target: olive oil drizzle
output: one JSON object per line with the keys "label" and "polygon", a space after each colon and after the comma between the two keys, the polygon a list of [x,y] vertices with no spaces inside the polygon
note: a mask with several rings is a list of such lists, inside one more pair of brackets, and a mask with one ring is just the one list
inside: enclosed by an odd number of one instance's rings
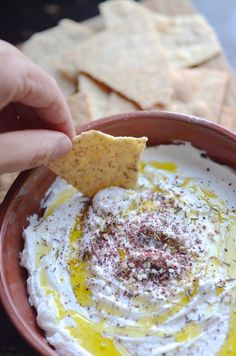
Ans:
{"label": "olive oil drizzle", "polygon": [[[150,312],[150,318],[144,318],[137,321],[136,325],[123,328],[107,325],[105,318],[97,323],[85,318],[77,312],[65,309],[60,300],[59,293],[50,288],[46,275],[46,271],[42,269],[41,278],[41,283],[47,295],[52,295],[58,310],[58,323],[62,319],[69,316],[75,322],[75,326],[66,328],[75,339],[77,339],[81,347],[95,355],[108,355],[115,356],[121,354],[119,346],[110,338],[106,336],[106,333],[115,333],[120,336],[125,335],[132,337],[143,337],[148,333],[161,336],[162,334],[157,328],[159,324],[164,323],[171,317],[180,311],[183,307],[187,306],[190,302],[198,293],[198,283],[196,282],[191,296],[181,295],[178,303],[174,305],[161,315],[155,316]],[[77,261],[76,258],[72,258],[69,264],[71,284],[75,295],[79,305],[86,308],[94,305],[92,293],[88,286],[87,282],[90,278],[89,261]],[[221,356],[225,356],[229,354],[236,355],[236,312],[232,311],[228,335],[218,354]],[[192,322],[186,325],[183,329],[172,335],[175,340],[180,343],[196,338],[203,330],[196,323]],[[204,202],[210,205],[217,196],[214,192],[201,188],[196,187],[193,183],[194,178],[188,177],[178,186],[188,188],[202,193]],[[140,168],[141,173],[145,174],[145,170],[148,165],[153,168],[157,169],[164,170],[170,173],[175,173],[177,168],[175,163],[171,162],[141,162]],[[50,208],[46,210],[44,216],[48,218],[56,209],[56,208],[71,198],[74,192],[73,190],[69,190],[61,192]],[[82,220],[78,219],[75,224],[70,237],[71,249],[77,241],[83,236],[82,224]],[[116,309],[104,303],[100,306],[104,309],[104,314],[107,312],[115,316],[118,315]],[[36,264],[39,265],[41,253],[44,255],[50,253],[50,248],[46,247],[38,251]],[[220,222],[224,221],[223,213],[219,208],[218,217]],[[215,295],[220,295],[223,291],[225,287],[219,287]],[[125,252],[121,249],[119,253],[122,260],[125,260]],[[148,206],[146,208],[152,210],[154,206]],[[125,351],[126,350],[122,350],[122,355]],[[235,214],[233,214],[234,219],[235,221]],[[152,329],[156,331],[151,332]]]}

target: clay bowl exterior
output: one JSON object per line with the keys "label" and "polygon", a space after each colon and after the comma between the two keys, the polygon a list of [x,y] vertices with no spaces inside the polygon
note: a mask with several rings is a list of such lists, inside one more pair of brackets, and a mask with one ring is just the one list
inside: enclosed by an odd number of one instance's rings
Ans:
{"label": "clay bowl exterior", "polygon": [[[19,264],[19,252],[23,249],[22,231],[27,225],[27,217],[34,213],[40,213],[40,202],[46,192],[55,178],[55,175],[45,168],[41,167],[20,174],[9,191],[1,207],[0,214],[1,229],[0,234],[0,296],[4,307],[12,322],[20,333],[36,351],[44,355],[56,355],[55,351],[48,345],[41,330],[37,327],[35,310],[29,305],[26,287],[27,272]],[[190,116],[171,113],[155,112],[139,112],[130,114],[124,114],[92,122],[79,128],[78,132],[94,129],[117,136],[123,135],[140,137],[145,135],[149,138],[148,145],[168,144],[176,140],[189,141],[195,146],[206,151],[210,157],[220,163],[236,168],[236,135],[216,124]]]}

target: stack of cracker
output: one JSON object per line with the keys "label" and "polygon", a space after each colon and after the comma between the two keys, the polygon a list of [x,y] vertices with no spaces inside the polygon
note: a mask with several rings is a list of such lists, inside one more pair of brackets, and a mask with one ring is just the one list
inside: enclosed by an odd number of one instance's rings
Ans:
{"label": "stack of cracker", "polygon": [[201,64],[218,55],[221,51],[221,47],[214,31],[203,17],[197,14],[192,14],[177,16],[169,16],[152,11],[141,4],[131,0],[109,0],[99,5],[103,26],[101,30],[95,32],[88,27],[70,20],[62,20],[55,28],[33,35],[30,40],[25,43],[22,50],[55,78],[67,98],[76,126],[92,120],[115,114],[140,110],[155,110],[174,111],[202,117],[219,122],[223,109],[223,103],[229,74],[223,71],[201,68]]}

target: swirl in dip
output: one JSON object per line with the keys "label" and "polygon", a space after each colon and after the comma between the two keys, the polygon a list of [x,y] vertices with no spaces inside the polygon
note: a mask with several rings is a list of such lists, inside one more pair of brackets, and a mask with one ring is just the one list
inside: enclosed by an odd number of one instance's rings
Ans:
{"label": "swirl in dip", "polygon": [[35,215],[29,218],[30,223],[24,232],[25,246],[21,256],[21,262],[30,275],[27,281],[30,303],[36,308],[38,325],[45,331],[48,342],[54,346],[59,355],[207,355],[221,355],[236,354],[236,322],[235,303],[236,271],[236,218],[235,201],[236,177],[235,172],[208,159],[204,153],[186,143],[181,145],[165,145],[146,149],[143,155],[138,187],[135,191],[112,187],[102,190],[90,200],[58,178],[49,190],[43,204],[46,209],[42,219]]}

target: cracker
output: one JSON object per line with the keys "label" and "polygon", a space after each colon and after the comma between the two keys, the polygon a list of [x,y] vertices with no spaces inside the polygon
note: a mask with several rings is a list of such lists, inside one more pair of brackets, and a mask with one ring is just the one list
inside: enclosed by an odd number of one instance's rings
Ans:
{"label": "cracker", "polygon": [[96,81],[88,76],[84,74],[80,74],[78,78],[79,90],[82,93],[86,94],[90,102],[90,108],[91,116],[92,120],[93,120],[104,117],[106,113],[108,102],[109,94],[110,90],[104,85]]}
{"label": "cracker", "polygon": [[130,30],[137,31],[143,30],[143,25],[145,21],[145,27],[148,23],[155,28],[155,21],[154,12],[132,0],[109,0],[99,4],[99,10],[104,23],[106,28],[109,29],[116,27],[129,26]]}
{"label": "cracker", "polygon": [[173,96],[170,104],[165,109],[169,111],[174,111],[202,117],[218,122],[225,94],[228,78],[228,74],[222,71],[207,69],[202,69],[183,69],[173,72],[174,95]]}
{"label": "cracker", "polygon": [[49,57],[54,59],[62,56],[75,45],[79,42],[85,39],[93,33],[90,29],[83,25],[71,20],[67,19],[62,19],[58,25],[54,27],[44,31],[37,33],[33,35],[22,45],[21,49],[25,55],[29,56],[33,60],[40,63],[41,58]]}
{"label": "cracker", "polygon": [[67,99],[67,102],[76,128],[93,120],[91,112],[91,106],[89,98],[86,93],[79,93],[81,92],[70,95]]}
{"label": "cracker", "polygon": [[55,79],[57,83],[64,95],[66,97],[75,92],[76,90],[76,81],[74,81],[65,76],[64,74],[60,72],[59,68],[60,64],[60,60],[54,59],[49,57],[45,57],[40,60],[40,63],[36,63],[41,66],[40,67]]}
{"label": "cracker", "polygon": [[126,188],[135,188],[137,182],[139,170],[140,156],[146,145],[147,138],[121,137],[114,137],[98,131],[92,130],[81,134],[74,139],[72,150],[66,156],[51,162],[48,166],[52,171],[74,186],[84,194],[89,197],[93,196],[99,191],[110,186],[118,186]]}
{"label": "cracker", "polygon": [[92,34],[92,31],[85,26],[68,19],[64,19],[59,22],[58,26],[35,34],[27,41],[21,47],[22,52],[33,60],[37,64],[43,68],[46,72],[54,77],[65,96],[67,96],[74,92],[76,88],[76,76],[70,78],[64,74],[62,69],[64,65],[64,57],[78,42],[82,41]]}
{"label": "cracker", "polygon": [[0,176],[0,202],[2,201],[10,187],[11,186],[18,175],[20,173],[7,173]]}
{"label": "cracker", "polygon": [[223,126],[230,130],[235,131],[236,131],[236,109],[232,107],[228,106],[223,106],[220,117],[219,123]]}
{"label": "cracker", "polygon": [[[137,23],[141,26],[144,20],[154,21],[159,41],[171,66],[173,67],[180,68],[195,66],[212,58],[221,52],[221,48],[218,39],[213,29],[201,15],[197,14],[192,14],[177,16],[169,16],[155,13],[144,6],[134,1],[128,0],[111,0],[103,3],[99,6],[106,28],[115,28],[113,27],[128,25],[131,30],[137,30]],[[135,18],[139,21],[134,21]]]}
{"label": "cracker", "polygon": [[134,33],[124,28],[115,29],[108,31],[103,31],[91,37],[79,45],[76,51],[71,56],[77,69],[88,74],[92,77],[101,82],[131,100],[144,109],[152,107],[156,104],[165,105],[168,103],[172,92],[171,80],[167,63],[165,58],[156,38],[156,31],[148,30],[143,29],[143,32]]}
{"label": "cracker", "polygon": [[195,14],[190,15],[186,15],[171,17],[166,17],[165,21],[163,17],[156,16],[156,26],[160,42],[165,50],[165,54],[172,67],[179,68],[189,67],[198,65],[218,55],[222,51],[216,34],[213,29],[201,15]]}
{"label": "cracker", "polygon": [[136,104],[130,101],[123,97],[119,94],[115,92],[111,92],[109,96],[108,104],[107,109],[106,116],[124,113],[132,112],[140,110]]}
{"label": "cracker", "polygon": [[144,6],[139,4],[135,1],[129,0],[111,0],[109,1],[105,1],[99,4],[99,10],[106,28],[111,29],[115,27],[129,26],[130,30],[135,31],[139,30],[143,30],[143,22],[147,22],[152,23],[155,29],[155,20],[154,15],[155,13]]}

